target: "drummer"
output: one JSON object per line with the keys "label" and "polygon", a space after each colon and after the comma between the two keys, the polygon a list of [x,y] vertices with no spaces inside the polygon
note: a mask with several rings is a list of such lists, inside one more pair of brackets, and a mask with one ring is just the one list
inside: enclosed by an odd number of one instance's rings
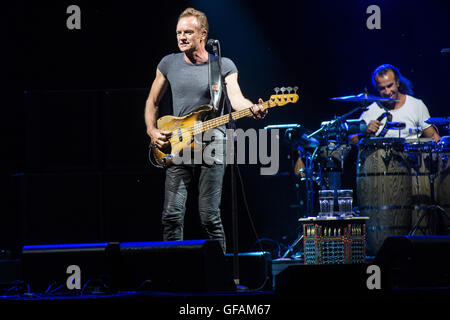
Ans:
{"label": "drummer", "polygon": [[[367,111],[363,112],[360,118],[368,124],[366,132],[370,136],[400,137],[408,139],[417,137],[417,131],[421,129],[422,137],[431,138],[436,142],[441,139],[436,129],[431,125],[424,122],[430,117],[429,112],[425,104],[419,99],[413,97],[412,86],[410,81],[402,76],[397,68],[388,64],[383,64],[375,69],[372,75],[372,83],[379,93],[381,97],[394,99],[399,101],[392,101],[372,103],[369,107]],[[406,127],[400,130],[400,136],[398,130],[385,130],[384,126],[387,121],[405,123]],[[362,136],[358,135],[354,135],[350,137],[350,143],[357,144]]]}

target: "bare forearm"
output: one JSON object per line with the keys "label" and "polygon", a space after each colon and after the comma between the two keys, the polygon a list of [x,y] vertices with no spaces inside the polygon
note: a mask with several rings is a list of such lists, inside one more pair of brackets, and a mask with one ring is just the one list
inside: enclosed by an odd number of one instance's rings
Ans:
{"label": "bare forearm", "polygon": [[233,73],[225,78],[227,85],[227,90],[229,97],[230,102],[234,110],[239,111],[245,109],[250,109],[254,119],[262,119],[267,114],[267,110],[263,108],[262,103],[264,102],[260,99],[258,100],[258,104],[256,105],[248,99],[244,97],[237,81],[237,73]]}
{"label": "bare forearm", "polygon": [[428,138],[432,138],[434,141],[438,142],[441,138],[437,131],[436,130],[432,125],[431,127],[429,127],[423,131],[423,136]]}
{"label": "bare forearm", "polygon": [[150,129],[156,128],[156,121],[158,117],[158,111],[159,107],[152,101],[149,98],[146,102],[145,115],[145,122],[147,127],[147,131],[152,130]]}
{"label": "bare forearm", "polygon": [[151,90],[146,102],[145,113],[144,115],[147,128],[147,132],[150,136],[150,132],[156,128],[156,122],[158,118],[159,103],[166,90],[168,83],[166,79],[159,70],[157,70],[155,79],[152,84]]}
{"label": "bare forearm", "polygon": [[227,84],[227,89],[228,97],[232,106],[233,109],[237,111],[252,107],[254,104],[249,99],[245,98],[241,91],[237,78],[239,74],[235,73],[226,77],[225,80]]}
{"label": "bare forearm", "polygon": [[239,98],[241,99],[234,99],[234,101],[232,103],[232,108],[237,111],[249,108],[253,106],[255,104],[248,99],[244,97]]}

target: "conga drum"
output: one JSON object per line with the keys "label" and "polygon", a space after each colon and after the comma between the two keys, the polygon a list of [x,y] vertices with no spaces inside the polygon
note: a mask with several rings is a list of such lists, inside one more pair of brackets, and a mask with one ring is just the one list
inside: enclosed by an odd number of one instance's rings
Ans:
{"label": "conga drum", "polygon": [[[438,168],[436,148],[436,144],[432,138],[419,138],[417,139],[406,140],[405,149],[406,158],[411,169],[411,181],[412,189],[411,204],[412,208],[411,217],[411,228],[417,227],[414,235],[429,235],[434,233],[437,225],[436,217],[428,212],[427,207],[432,204],[431,183],[431,179],[434,179],[434,194],[436,198],[437,182],[435,178]],[[417,223],[422,218],[420,224]]]}
{"label": "conga drum", "polygon": [[[443,136],[437,145],[438,157],[438,173],[436,181],[437,191],[437,203],[446,211],[447,215],[450,215],[450,136]],[[447,216],[441,215],[441,219],[440,223],[442,233],[450,235],[450,222]]]}
{"label": "conga drum", "polygon": [[408,234],[411,226],[411,182],[410,171],[406,160],[404,151],[405,139],[401,138],[385,138],[376,137],[372,138],[364,138],[358,146],[357,177],[357,193],[360,215],[369,217],[366,228],[367,240],[367,254],[374,257],[386,238],[392,235],[403,235]]}

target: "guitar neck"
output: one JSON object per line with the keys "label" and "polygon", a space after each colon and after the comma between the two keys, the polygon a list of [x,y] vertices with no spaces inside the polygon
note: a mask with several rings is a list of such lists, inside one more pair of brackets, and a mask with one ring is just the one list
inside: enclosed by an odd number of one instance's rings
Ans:
{"label": "guitar neck", "polygon": [[[300,97],[296,93],[292,94],[290,92],[292,88],[288,87],[287,89],[289,93],[284,94],[284,88],[282,88],[283,94],[279,95],[272,95],[269,100],[266,101],[261,104],[264,109],[275,107],[282,106],[289,103],[296,103]],[[194,125],[191,129],[194,134],[199,134],[228,123],[230,122],[230,118],[230,114],[226,114],[219,117],[208,120]],[[248,108],[241,110],[232,112],[231,117],[233,120],[237,120],[241,118],[253,115],[252,111]],[[298,88],[294,87],[294,92],[296,92]],[[276,88],[276,92],[280,88]]]}
{"label": "guitar neck", "polygon": [[[214,128],[227,124],[230,120],[230,114],[226,114],[219,117],[205,121],[201,123],[201,127],[197,128],[196,127],[195,134],[197,134],[202,133]],[[231,116],[233,120],[237,120],[241,118],[253,115],[254,114],[250,111],[250,107],[245,109],[237,111],[231,113]],[[268,100],[266,102],[262,103],[262,105],[266,110],[269,106]]]}

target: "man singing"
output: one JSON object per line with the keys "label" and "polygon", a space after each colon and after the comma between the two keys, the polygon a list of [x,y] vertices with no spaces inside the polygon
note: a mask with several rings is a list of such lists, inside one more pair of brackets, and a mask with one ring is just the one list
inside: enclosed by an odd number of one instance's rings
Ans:
{"label": "man singing", "polygon": [[[209,30],[207,18],[203,12],[188,7],[180,14],[176,28],[176,36],[180,53],[169,54],[163,58],[157,66],[156,73],[145,108],[145,119],[147,127],[147,132],[153,144],[160,148],[168,147],[171,132],[159,130],[156,126],[158,115],[159,104],[169,84],[172,92],[173,110],[173,116],[184,116],[196,110],[202,105],[209,104],[211,99],[208,76],[208,68],[209,54],[205,47]],[[219,160],[210,165],[204,163],[200,164],[182,164],[169,166],[166,170],[164,209],[162,214],[163,234],[163,240],[183,240],[184,219],[188,187],[197,176],[199,196],[198,203],[201,225],[210,239],[216,239],[220,241],[223,251],[226,252],[226,241],[219,208],[221,200],[223,178],[226,164]],[[234,110],[250,109],[255,119],[263,118],[267,112],[261,105],[262,100],[256,105],[244,97],[238,83],[238,71],[234,63],[229,58],[222,58],[221,75],[225,81],[228,97]],[[221,143],[225,137],[223,128],[218,128],[218,133],[214,135],[214,143]]]}

